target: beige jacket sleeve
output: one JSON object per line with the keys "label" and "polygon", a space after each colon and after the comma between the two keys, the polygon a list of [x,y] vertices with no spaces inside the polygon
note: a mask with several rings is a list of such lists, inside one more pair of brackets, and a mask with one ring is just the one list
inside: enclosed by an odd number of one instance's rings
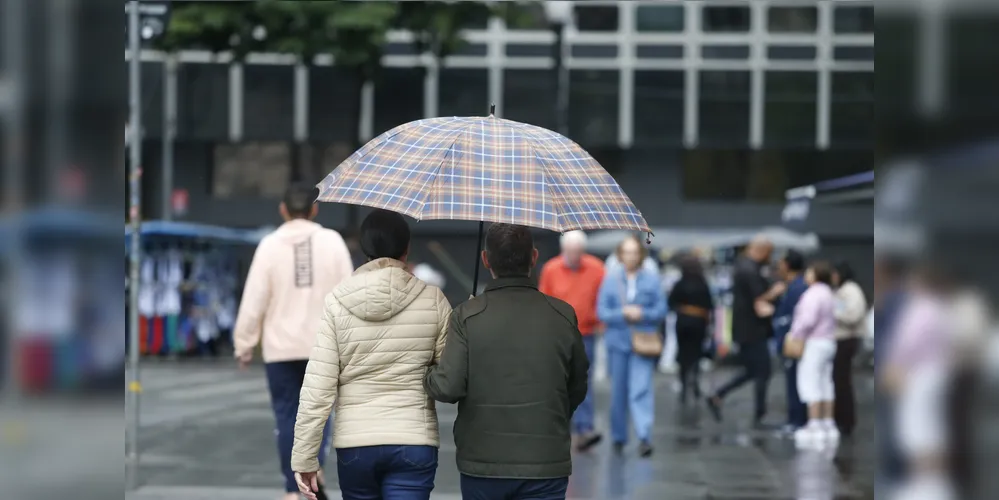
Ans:
{"label": "beige jacket sleeve", "polygon": [[326,299],[326,306],[323,319],[307,367],[300,398],[294,434],[294,442],[291,461],[292,469],[296,472],[314,472],[320,469],[318,455],[322,442],[323,431],[329,418],[337,396],[340,370],[339,348],[334,327],[334,318],[341,305],[330,294]]}
{"label": "beige jacket sleeve", "polygon": [[837,338],[851,338],[862,335],[863,323],[867,313],[867,303],[863,290],[855,282],[847,282],[837,290],[838,304],[835,313],[837,324]]}
{"label": "beige jacket sleeve", "polygon": [[274,260],[269,257],[269,240],[264,239],[257,247],[248,272],[233,334],[234,352],[237,357],[253,351],[260,341],[266,312],[270,301],[272,290],[270,275],[270,263]]}
{"label": "beige jacket sleeve", "polygon": [[433,363],[436,364],[440,361],[446,342],[450,320],[452,313],[452,309],[448,300],[442,291],[438,288],[437,294],[438,334],[434,354]]}

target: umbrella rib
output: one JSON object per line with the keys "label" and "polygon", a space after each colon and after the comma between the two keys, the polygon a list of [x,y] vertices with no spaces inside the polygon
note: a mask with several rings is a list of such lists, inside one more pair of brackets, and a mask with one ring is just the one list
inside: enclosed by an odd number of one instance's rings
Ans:
{"label": "umbrella rib", "polygon": [[436,185],[438,178],[443,167],[443,163],[449,158],[453,158],[454,152],[454,148],[459,136],[468,132],[467,128],[459,128],[454,131],[453,141],[450,137],[445,143],[451,143],[448,147],[442,149],[444,154],[440,161],[434,169],[434,173],[425,180],[420,190],[424,195],[420,209],[420,216],[417,220],[422,220],[427,201],[431,194],[436,189],[426,189],[432,178],[435,185]]}

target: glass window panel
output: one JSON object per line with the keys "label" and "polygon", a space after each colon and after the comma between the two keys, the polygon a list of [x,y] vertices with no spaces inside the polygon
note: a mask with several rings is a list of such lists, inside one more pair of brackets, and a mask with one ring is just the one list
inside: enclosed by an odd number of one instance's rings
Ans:
{"label": "glass window panel", "polygon": [[354,140],[358,126],[361,83],[359,78],[351,71],[340,67],[312,66],[309,73],[309,114],[310,138],[314,140]]}
{"label": "glass window panel", "polygon": [[484,116],[488,114],[489,104],[489,86],[488,69],[472,69],[442,68],[440,72],[439,87],[439,107],[438,111],[440,116]]}
{"label": "glass window panel", "polygon": [[947,68],[936,71],[947,74],[947,101],[952,111],[966,117],[975,114],[995,114],[999,107],[999,95],[996,91],[999,87],[999,61],[996,56],[996,47],[999,47],[999,34],[994,17],[975,17],[964,15],[952,19],[947,30],[951,38],[948,43]]}
{"label": "glass window panel", "polygon": [[244,120],[243,127],[244,137],[251,140],[292,140],[294,123],[294,66],[286,65],[244,65]]}
{"label": "glass window panel", "polygon": [[[915,101],[916,83],[918,82],[916,57],[918,52],[913,48],[918,46],[916,19],[912,16],[887,16],[879,20],[879,39],[877,49],[874,54],[875,60],[875,67],[879,68],[878,77],[879,84],[877,88],[878,120],[881,124],[906,122],[910,120],[905,116],[909,114]],[[976,66],[982,62],[978,60]]]}
{"label": "glass window panel", "polygon": [[224,64],[205,64],[185,63],[178,66],[178,139],[227,141],[229,137],[229,66]]}
{"label": "glass window panel", "polygon": [[744,149],[730,150],[714,149],[685,150],[682,161],[682,176],[683,198],[691,200],[745,200],[748,174],[749,151]]}
{"label": "glass window panel", "polygon": [[634,111],[634,142],[639,145],[682,144],[684,132],[685,100],[685,74],[681,71],[665,71],[637,70],[635,74]]}
{"label": "glass window panel", "polygon": [[835,33],[848,34],[874,33],[875,27],[875,16],[873,4],[869,6],[836,6],[834,13],[834,29]]}
{"label": "glass window panel", "polygon": [[792,72],[770,71],[765,76],[764,142],[768,145],[790,145],[814,147],[816,139],[816,127],[818,74],[813,72]]}
{"label": "glass window panel", "polygon": [[555,71],[548,69],[505,69],[504,74],[503,103],[502,118],[528,123],[550,129],[555,129],[555,112],[554,105],[539,105],[539,103],[555,103],[556,79]]}
{"label": "glass window panel", "polygon": [[683,5],[641,5],[637,7],[636,18],[636,29],[640,32],[683,32],[685,25],[685,14]]}
{"label": "glass window panel", "polygon": [[141,95],[142,111],[143,135],[145,139],[161,137],[163,132],[164,76],[164,64],[159,62],[142,62],[141,67]]}
{"label": "glass window panel", "polygon": [[382,68],[381,74],[375,84],[374,97],[374,137],[382,133],[405,123],[423,118],[424,114],[424,69],[419,67],[397,68]]}
{"label": "glass window panel", "polygon": [[831,145],[869,145],[874,143],[875,106],[874,101],[875,90],[874,79],[874,72],[833,72],[832,77],[832,93],[830,135]]}
{"label": "glass window panel", "polygon": [[620,87],[619,89],[620,72],[616,70],[571,70],[569,80],[569,135],[575,141],[583,145],[614,145],[618,144],[619,104]]}
{"label": "glass window panel", "polygon": [[771,7],[768,11],[768,31],[775,33],[813,33],[817,31],[818,23],[818,11],[817,7],[782,7]]}
{"label": "glass window panel", "polygon": [[699,135],[701,144],[740,146],[748,143],[750,112],[750,73],[746,71],[701,71],[699,81]]}
{"label": "glass window panel", "polygon": [[287,188],[291,174],[291,158],[289,144],[285,142],[248,142],[237,144],[220,144],[215,147],[214,156],[212,191],[213,196],[224,199],[243,198],[264,198],[279,199]]}
{"label": "glass window panel", "polygon": [[702,13],[703,32],[749,32],[751,24],[751,9],[747,6],[704,6]]}
{"label": "glass window panel", "polygon": [[574,8],[576,28],[580,31],[607,32],[614,32],[618,31],[619,21],[619,6],[613,5],[587,6],[576,3]]}

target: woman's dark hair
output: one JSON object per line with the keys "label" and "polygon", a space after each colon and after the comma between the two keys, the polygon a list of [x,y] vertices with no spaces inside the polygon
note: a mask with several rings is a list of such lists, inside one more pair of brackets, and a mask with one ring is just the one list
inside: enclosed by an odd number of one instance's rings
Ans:
{"label": "woman's dark hair", "polygon": [[409,252],[411,234],[409,224],[402,215],[386,210],[379,209],[372,212],[363,221],[360,228],[360,247],[365,256],[372,260],[383,258],[400,259]]}
{"label": "woman's dark hair", "polygon": [[805,258],[801,253],[790,248],[784,255],[783,260],[789,271],[794,272],[802,272],[805,268]]}
{"label": "woman's dark hair", "polygon": [[851,281],[855,281],[855,275],[851,265],[845,260],[841,260],[836,262],[835,267],[835,271],[839,278],[839,284],[841,285],[847,282]]}
{"label": "woman's dark hair", "polygon": [[823,283],[827,285],[831,285],[832,281],[833,268],[827,261],[817,261],[808,266],[812,271],[815,281]]}
{"label": "woman's dark hair", "polygon": [[693,255],[688,254],[681,257],[679,262],[679,266],[683,277],[704,277],[704,270],[700,260],[700,259]]}
{"label": "woman's dark hair", "polygon": [[491,270],[497,278],[512,277],[525,277],[530,275],[534,249],[533,236],[527,227],[509,224],[495,223],[488,228],[485,237],[485,246],[486,258]]}

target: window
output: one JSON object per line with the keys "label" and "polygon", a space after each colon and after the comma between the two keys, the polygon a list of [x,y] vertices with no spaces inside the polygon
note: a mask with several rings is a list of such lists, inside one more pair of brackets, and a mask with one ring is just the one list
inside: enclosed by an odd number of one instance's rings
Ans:
{"label": "window", "polygon": [[142,62],[141,67],[141,92],[143,137],[147,139],[162,136],[163,130],[163,102],[164,64],[157,62]]}
{"label": "window", "polygon": [[229,66],[224,64],[200,64],[187,63],[178,65],[178,140],[208,140],[229,141]]}
{"label": "window", "polygon": [[749,32],[751,24],[751,9],[747,6],[705,6],[702,11],[703,32]]}
{"label": "window", "polygon": [[874,72],[834,72],[832,76],[832,92],[830,136],[832,145],[869,145],[874,143],[875,135]]}
{"label": "window", "polygon": [[844,34],[855,34],[874,33],[875,27],[875,15],[873,6],[837,6],[834,12],[834,32]]}
{"label": "window", "polygon": [[593,6],[583,5],[576,3],[574,7],[576,28],[580,31],[603,32],[614,32],[618,31],[619,21],[619,8],[615,5],[597,5]]}
{"label": "window", "polygon": [[[996,94],[996,90],[999,86],[999,65],[995,56],[995,48],[999,46],[999,32],[995,31],[995,17],[976,17],[962,15],[951,20],[947,30],[951,33],[946,59],[948,67],[937,70],[947,75],[947,101],[950,105],[951,110],[963,116],[976,115],[981,118],[994,117],[999,105],[999,98]],[[995,130],[994,118],[989,125],[987,130]]]}
{"label": "window", "polygon": [[309,137],[314,140],[354,140],[357,133],[361,98],[361,80],[351,71],[340,67],[312,66],[309,72]]}
{"label": "window", "polygon": [[745,71],[701,71],[699,81],[699,137],[702,144],[730,146],[741,146],[748,143],[750,114],[750,73]]}
{"label": "window", "polygon": [[484,116],[488,114],[489,104],[489,88],[488,69],[472,69],[440,68],[438,112],[439,116]]}
{"label": "window", "polygon": [[287,140],[293,137],[294,117],[294,67],[285,65],[248,65],[244,65],[244,116],[243,129],[245,138],[253,140]]}
{"label": "window", "polygon": [[285,193],[291,174],[291,157],[288,142],[249,142],[237,144],[220,144],[215,147],[214,156],[212,194],[216,197],[225,199],[242,198],[264,198],[279,199]]}
{"label": "window", "polygon": [[585,146],[596,146],[617,145],[619,117],[619,89],[620,72],[616,70],[571,70],[569,81],[569,135],[575,141]]}
{"label": "window", "polygon": [[818,23],[818,9],[815,7],[785,7],[771,7],[768,11],[768,31],[775,33],[813,33],[817,31]]}
{"label": "window", "polygon": [[765,76],[764,142],[769,146],[786,145],[814,147],[816,139],[816,123],[818,75],[813,72],[770,71]]}
{"label": "window", "polygon": [[556,79],[555,71],[548,69],[505,69],[504,74],[503,103],[502,118],[523,122],[550,129],[555,129],[555,112],[554,105],[539,105],[539,103],[555,103]]}
{"label": "window", "polygon": [[636,28],[638,32],[683,32],[685,25],[685,13],[683,5],[641,5],[637,7],[636,18]]}
{"label": "window", "polygon": [[667,144],[682,144],[684,132],[685,98],[685,74],[681,71],[661,71],[639,70],[635,72],[634,113],[634,140],[636,144],[662,145]]}
{"label": "window", "polygon": [[374,136],[376,137],[382,133],[405,123],[424,118],[424,67],[408,67],[406,68],[383,68],[379,79],[375,82],[374,99]]}

